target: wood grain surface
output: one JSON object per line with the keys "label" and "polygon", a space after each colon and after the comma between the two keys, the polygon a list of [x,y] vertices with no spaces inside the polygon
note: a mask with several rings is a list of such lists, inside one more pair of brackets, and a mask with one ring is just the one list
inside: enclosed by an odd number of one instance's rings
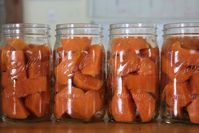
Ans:
{"label": "wood grain surface", "polygon": [[199,133],[199,126],[194,125],[176,124],[162,124],[158,123],[140,124],[131,124],[111,123],[106,124],[104,123],[52,123],[48,122],[46,123],[39,123],[19,124],[1,123],[0,126],[0,133],[51,133],[135,133],[164,133]]}

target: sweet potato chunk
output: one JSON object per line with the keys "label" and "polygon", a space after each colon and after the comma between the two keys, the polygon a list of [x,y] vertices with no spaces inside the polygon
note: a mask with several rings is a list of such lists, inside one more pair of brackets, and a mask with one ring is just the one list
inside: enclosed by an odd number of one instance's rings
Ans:
{"label": "sweet potato chunk", "polygon": [[187,109],[189,116],[191,122],[196,123],[198,124],[199,122],[199,114],[198,116],[199,112],[199,97],[197,97],[197,98],[193,100],[191,104],[187,107]]}
{"label": "sweet potato chunk", "polygon": [[144,49],[140,50],[140,54],[142,57],[146,57],[149,58],[155,62],[157,62],[159,57],[159,49],[157,48],[147,48],[149,49]]}
{"label": "sweet potato chunk", "polygon": [[197,74],[194,74],[191,78],[190,82],[191,88],[191,93],[194,94],[199,94],[199,73],[195,73]]}
{"label": "sweet potato chunk", "polygon": [[91,43],[91,39],[87,37],[73,37],[75,38],[63,39],[62,40],[62,45],[63,49],[67,51],[80,52],[86,50]]}
{"label": "sweet potato chunk", "polygon": [[128,39],[129,38],[116,38],[112,40],[111,43],[111,51],[109,52],[113,53],[117,53],[123,51],[128,51],[129,50]]}
{"label": "sweet potato chunk", "polygon": [[55,83],[54,88],[56,93],[61,91],[61,90],[65,88],[65,85],[62,85],[55,81]]}
{"label": "sweet potato chunk", "polygon": [[36,45],[30,44],[25,50],[25,54],[28,60],[27,59],[28,65],[27,63],[28,68],[28,72],[29,78],[35,78],[41,76],[48,76],[49,74],[49,66],[50,52],[49,48],[45,45]]}
{"label": "sweet potato chunk", "polygon": [[157,75],[157,70],[158,72],[156,64],[150,59],[148,58],[141,58],[140,63],[140,70],[139,68],[138,74],[143,75]]}
{"label": "sweet potato chunk", "polygon": [[38,117],[42,117],[49,113],[49,108],[50,98],[50,94],[48,93],[37,93],[30,95],[25,98],[25,105],[32,113]]}
{"label": "sweet potato chunk", "polygon": [[85,56],[85,58],[81,61],[80,68],[81,71],[83,73],[81,74],[90,75],[94,77],[98,75],[102,72],[103,63],[104,59],[104,54],[103,47],[100,45],[93,45],[89,48],[87,56]]}
{"label": "sweet potato chunk", "polygon": [[135,93],[146,92],[154,94],[156,94],[157,90],[157,76],[153,75],[142,75],[131,74],[127,75],[124,79],[124,82],[127,88],[128,89]]}
{"label": "sweet potato chunk", "polygon": [[73,81],[76,86],[85,90],[98,90],[102,87],[103,83],[101,80],[94,78],[91,76],[85,75],[80,73],[76,73],[74,76],[74,77]]}
{"label": "sweet potato chunk", "polygon": [[[84,101],[84,92],[80,89],[73,87],[69,88],[62,89],[59,93],[58,92],[55,96],[55,99],[54,112],[57,119],[60,119],[62,117],[64,113],[68,113],[70,115],[80,112],[81,112],[84,107],[83,106],[82,101]],[[78,116],[76,117],[80,117],[82,116]]]}
{"label": "sweet potato chunk", "polygon": [[10,96],[15,95],[17,97],[25,97],[25,96],[39,92],[44,92],[48,90],[47,85],[48,85],[47,80],[47,78],[45,77],[39,77],[35,79],[25,79],[17,81],[12,80],[12,84],[8,84],[8,86],[5,86],[4,91],[5,91],[5,95]]}
{"label": "sweet potato chunk", "polygon": [[6,70],[6,53],[7,49],[6,51],[3,47],[1,50],[1,65],[0,63],[1,67],[1,72],[7,71]]}
{"label": "sweet potato chunk", "polygon": [[173,44],[171,48],[171,53],[174,57],[175,55],[175,58],[173,58],[174,63],[183,63],[187,65],[198,65],[199,63],[199,52],[195,50],[191,50],[183,48],[182,47],[180,42],[178,41],[177,41],[174,43]]}
{"label": "sweet potato chunk", "polygon": [[10,118],[19,119],[26,119],[29,115],[28,111],[26,109],[23,105],[22,101],[18,98],[14,96],[11,96],[9,97],[5,95],[5,92],[3,92],[2,95],[2,108],[3,114]]}
{"label": "sweet potato chunk", "polygon": [[32,62],[43,61],[49,60],[50,56],[50,51],[47,45],[41,45],[29,44],[25,50],[25,54],[28,59],[28,62]]}
{"label": "sweet potato chunk", "polygon": [[10,39],[6,42],[8,42],[8,46],[9,45],[16,50],[24,50],[25,49],[27,45],[22,39],[17,39],[14,38]]}
{"label": "sweet potato chunk", "polygon": [[132,95],[138,111],[142,122],[148,122],[152,120],[155,114],[156,106],[156,102],[155,100],[150,94],[146,93],[135,93],[132,91],[131,90],[131,95]]}
{"label": "sweet potato chunk", "polygon": [[60,84],[64,84],[66,85],[68,81],[68,79],[69,79],[73,76],[74,72],[76,72],[78,70],[78,66],[81,56],[81,54],[79,53],[72,53],[68,55],[66,59],[65,57],[60,64],[55,68],[55,73],[56,81]]}
{"label": "sweet potato chunk", "polygon": [[13,82],[11,78],[10,77],[9,73],[7,72],[2,72],[1,75],[1,84],[3,88],[7,87],[13,84]]}
{"label": "sweet potato chunk", "polygon": [[168,59],[164,56],[162,56],[162,72],[163,72],[168,76],[170,80],[174,81],[175,79],[178,82],[183,82],[189,79],[193,73],[195,71],[189,67],[184,66],[184,64],[175,65],[172,61]]}
{"label": "sweet potato chunk", "polygon": [[11,76],[11,77],[16,79],[18,78],[22,78],[22,79],[26,78],[26,69],[24,55],[23,51],[19,50],[15,51],[6,51],[6,67],[7,67],[6,69],[9,73]]}
{"label": "sweet potato chunk", "polygon": [[112,53],[116,52],[125,51],[123,52],[130,50],[130,51],[134,51],[142,49],[149,48],[149,46],[145,39],[144,39],[140,37],[137,38],[133,37],[130,37],[126,38],[116,38],[112,40],[111,45],[111,51]]}
{"label": "sweet potato chunk", "polygon": [[67,89],[62,89],[60,92],[55,95],[55,99],[54,103],[55,101],[54,109],[54,113],[56,118],[59,119],[61,118],[63,114],[67,111]]}
{"label": "sweet potato chunk", "polygon": [[31,78],[37,78],[37,77],[42,75],[41,72],[42,67],[41,69],[42,65],[41,67],[41,62],[35,62],[33,63],[28,64],[28,77]]}
{"label": "sweet potato chunk", "polygon": [[116,75],[120,76],[124,76],[132,72],[134,72],[138,70],[139,65],[140,61],[138,57],[134,51],[133,52],[127,51],[129,52],[120,52],[113,55],[112,56],[109,63],[110,63],[111,67],[111,71]]}
{"label": "sweet potato chunk", "polygon": [[113,96],[110,104],[111,108],[111,114],[115,121],[120,122],[131,122],[135,120],[135,105],[134,105],[130,95],[128,91],[127,91],[125,87],[124,86],[119,94],[119,92],[115,93],[114,94]]}
{"label": "sweet potato chunk", "polygon": [[6,46],[2,46],[1,49],[1,71],[4,72],[8,70],[6,70],[7,68],[7,63],[6,65],[7,61],[7,57],[8,51],[12,51],[14,49],[9,45],[4,45]]}
{"label": "sweet potato chunk", "polygon": [[[80,105],[80,101],[75,100],[71,103],[74,103],[72,104],[74,108],[73,108],[74,110],[71,115],[73,118],[77,118],[82,119],[86,121],[90,120],[95,114],[98,110],[99,112],[101,108],[102,110],[102,106],[103,102],[101,98],[100,93],[96,91],[87,91],[84,96],[84,104],[82,104]],[[77,103],[78,101],[79,103]]]}
{"label": "sweet potato chunk", "polygon": [[182,38],[178,38],[178,39],[181,43],[182,48],[193,50],[199,50],[199,44],[198,46],[199,42],[199,37],[197,36],[190,36],[186,37],[186,36]]}
{"label": "sweet potato chunk", "polygon": [[186,82],[182,83],[170,83],[166,85],[164,89],[162,94],[164,100],[165,98],[167,105],[171,106],[169,107],[175,107],[173,106],[180,107],[185,107],[189,102],[190,104],[191,98],[191,92],[190,92],[188,84]]}
{"label": "sweet potato chunk", "polygon": [[49,76],[49,61],[39,61],[35,62],[31,62],[29,65],[28,63],[28,72],[29,78],[36,78],[42,76]]}

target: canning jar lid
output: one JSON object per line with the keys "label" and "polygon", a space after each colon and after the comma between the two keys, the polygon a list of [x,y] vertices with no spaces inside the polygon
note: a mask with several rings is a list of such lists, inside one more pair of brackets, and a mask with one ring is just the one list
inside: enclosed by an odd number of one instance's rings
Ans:
{"label": "canning jar lid", "polygon": [[156,35],[156,29],[157,29],[155,24],[145,23],[122,23],[120,24],[111,24],[110,27],[110,35]]}
{"label": "canning jar lid", "polygon": [[49,35],[50,27],[50,26],[46,24],[30,23],[17,23],[13,24],[6,24],[2,25],[2,34],[5,35],[19,34],[30,35]]}
{"label": "canning jar lid", "polygon": [[101,25],[99,24],[82,23],[81,23],[67,23],[63,24],[57,24],[56,27],[56,35],[59,35],[57,36],[62,35],[97,35],[102,36],[102,31],[103,29]]}
{"label": "canning jar lid", "polygon": [[169,23],[164,25],[163,31],[165,35],[185,34],[198,34],[199,32],[199,22],[183,22],[181,23]]}

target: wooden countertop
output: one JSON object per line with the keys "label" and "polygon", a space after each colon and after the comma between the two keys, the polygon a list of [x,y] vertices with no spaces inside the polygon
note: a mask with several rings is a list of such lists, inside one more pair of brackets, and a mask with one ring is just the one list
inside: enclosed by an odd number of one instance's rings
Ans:
{"label": "wooden countertop", "polygon": [[52,123],[48,122],[46,123],[16,124],[14,124],[0,123],[0,133],[33,133],[31,132],[38,133],[132,133],[136,132],[143,133],[199,133],[199,126],[194,125],[176,124],[162,124],[158,123],[140,124],[130,124],[110,123],[91,123],[87,124],[79,123]]}

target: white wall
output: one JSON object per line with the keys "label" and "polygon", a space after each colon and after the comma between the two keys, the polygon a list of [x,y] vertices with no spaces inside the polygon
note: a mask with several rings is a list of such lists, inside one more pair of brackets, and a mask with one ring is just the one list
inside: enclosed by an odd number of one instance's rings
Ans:
{"label": "white wall", "polygon": [[[135,23],[139,22],[146,23],[156,23],[158,27],[158,41],[159,47],[161,47],[163,42],[162,37],[162,26],[164,23],[183,22],[198,21],[199,23],[199,0],[92,0],[91,7],[91,18],[92,22],[105,24],[105,28],[108,29],[108,25],[112,23]],[[105,44],[109,43],[108,42],[108,30],[105,30]]]}
{"label": "white wall", "polygon": [[89,0],[23,0],[24,20],[24,22],[31,23],[43,23],[50,24],[52,30],[51,45],[55,44],[54,43],[55,37],[54,39],[55,31],[55,25],[61,23],[85,23],[90,22],[89,15]]}
{"label": "white wall", "polygon": [[[126,22],[131,23],[137,22],[152,23],[157,23],[159,28],[163,28],[161,24],[170,22],[199,21],[199,9],[198,11],[199,4],[199,0],[24,0],[24,22],[39,23],[47,23],[51,25],[52,31],[52,39],[51,37],[52,43],[50,44],[54,44],[54,39],[55,31],[54,33],[55,24],[60,23],[75,23],[92,22],[97,23],[104,24],[104,42],[106,49],[108,46],[108,28],[109,24],[114,23],[122,23]],[[161,29],[158,30],[159,37],[158,35],[158,41],[161,48],[162,40],[161,36],[162,34]]]}

